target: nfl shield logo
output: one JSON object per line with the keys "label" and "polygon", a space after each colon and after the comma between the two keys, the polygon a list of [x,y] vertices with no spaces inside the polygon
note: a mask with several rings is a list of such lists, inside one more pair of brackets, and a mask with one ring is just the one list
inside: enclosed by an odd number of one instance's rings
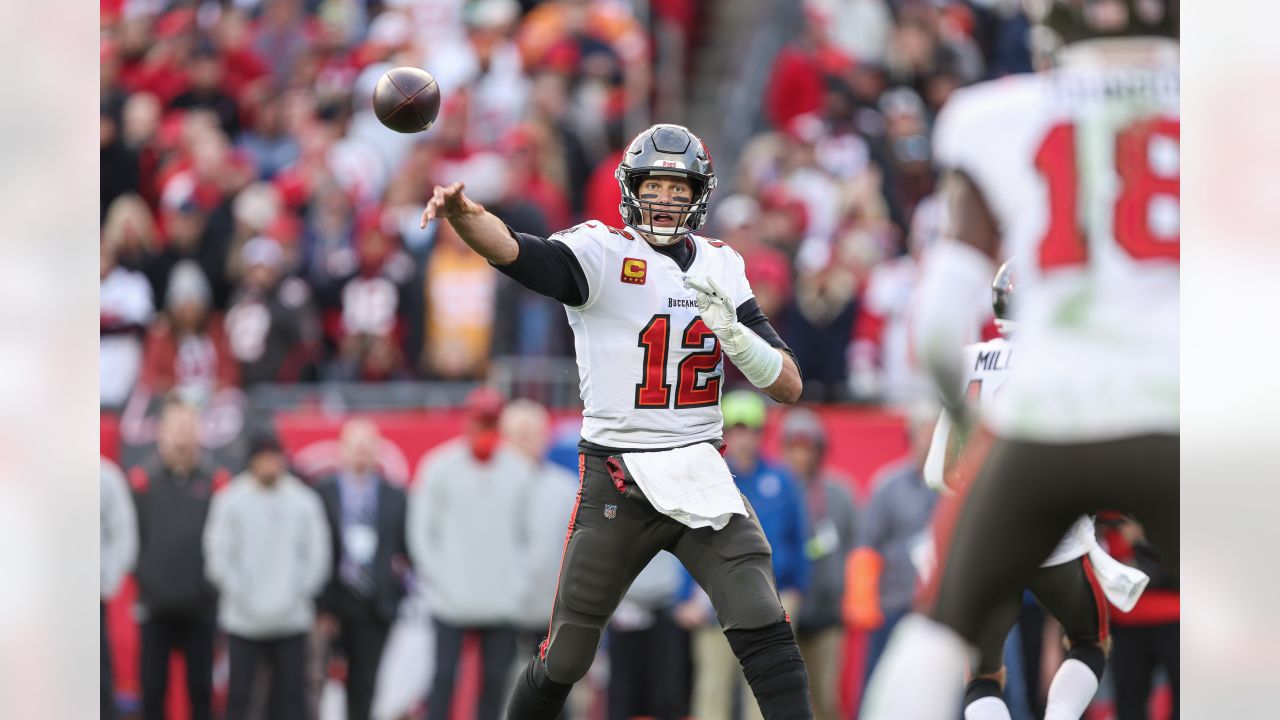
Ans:
{"label": "nfl shield logo", "polygon": [[612,519],[616,517],[617,506],[614,504],[605,504],[603,511],[604,517],[607,519]]}

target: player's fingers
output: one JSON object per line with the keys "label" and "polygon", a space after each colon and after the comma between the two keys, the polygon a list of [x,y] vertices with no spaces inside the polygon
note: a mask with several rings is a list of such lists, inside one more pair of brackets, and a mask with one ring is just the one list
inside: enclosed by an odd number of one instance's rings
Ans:
{"label": "player's fingers", "polygon": [[420,229],[425,229],[428,221],[434,218],[434,207],[430,202],[422,213],[420,224]]}
{"label": "player's fingers", "polygon": [[686,286],[698,292],[704,293],[709,295],[713,292],[711,288],[707,286],[704,282],[698,279],[690,277],[685,279]]}
{"label": "player's fingers", "polygon": [[720,297],[727,297],[727,295],[714,279],[714,278],[707,276],[706,281],[713,292]]}

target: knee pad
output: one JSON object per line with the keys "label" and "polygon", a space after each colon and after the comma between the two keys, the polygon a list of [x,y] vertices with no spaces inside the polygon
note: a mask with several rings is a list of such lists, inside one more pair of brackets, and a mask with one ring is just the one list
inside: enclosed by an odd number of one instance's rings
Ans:
{"label": "knee pad", "polygon": [[756,629],[734,629],[725,631],[726,638],[741,664],[746,678],[756,698],[763,716],[771,720],[810,719],[813,715],[809,697],[807,672],[790,624],[784,621]]}
{"label": "knee pad", "polygon": [[1075,659],[1084,664],[1101,680],[1105,666],[1106,657],[1103,649],[1099,645],[1090,642],[1075,644],[1069,649],[1066,655],[1067,659]]}
{"label": "knee pad", "polygon": [[549,639],[541,656],[545,665],[545,671],[549,679],[554,678],[555,682],[570,685],[585,676],[592,664],[601,638],[601,631],[593,626],[566,622],[556,627],[553,634],[554,641]]}
{"label": "knee pad", "polygon": [[557,683],[548,677],[545,665],[539,656],[535,655],[517,681],[511,695],[507,717],[511,720],[552,720],[558,716],[572,688],[572,684]]}
{"label": "knee pad", "polygon": [[968,683],[965,689],[964,704],[967,706],[985,697],[990,697],[1003,698],[1003,691],[999,682],[992,678],[988,677],[976,678]]}

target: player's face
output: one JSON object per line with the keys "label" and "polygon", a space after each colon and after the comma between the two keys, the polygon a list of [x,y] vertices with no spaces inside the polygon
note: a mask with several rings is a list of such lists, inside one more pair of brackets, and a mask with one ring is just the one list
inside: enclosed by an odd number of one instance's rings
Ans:
{"label": "player's face", "polygon": [[678,177],[644,177],[636,191],[637,197],[644,203],[668,204],[670,208],[659,207],[651,209],[642,204],[641,215],[642,224],[654,227],[676,227],[680,221],[687,218],[681,214],[687,210],[687,206],[693,202],[693,190],[688,180]]}

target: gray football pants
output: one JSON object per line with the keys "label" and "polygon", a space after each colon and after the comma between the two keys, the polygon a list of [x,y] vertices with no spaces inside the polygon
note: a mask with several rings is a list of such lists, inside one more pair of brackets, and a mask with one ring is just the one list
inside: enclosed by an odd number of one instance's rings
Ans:
{"label": "gray football pants", "polygon": [[665,549],[676,556],[709,596],[724,630],[763,628],[786,620],[775,586],[770,547],[752,508],[747,503],[748,516],[735,515],[719,532],[709,528],[691,529],[653,509],[619,459],[580,454],[580,490],[571,516],[548,635],[539,648],[549,680],[570,685],[587,674],[606,625],[633,580],[658,552]]}
{"label": "gray football pants", "polygon": [[1152,544],[1163,553],[1170,574],[1177,575],[1179,556],[1179,439],[1177,435],[1146,435],[1092,443],[1052,444],[997,439],[964,499],[941,570],[932,616],[972,643],[977,643],[993,608],[1025,587],[1040,563],[1080,515],[1112,510],[1133,514],[1143,525]]}

